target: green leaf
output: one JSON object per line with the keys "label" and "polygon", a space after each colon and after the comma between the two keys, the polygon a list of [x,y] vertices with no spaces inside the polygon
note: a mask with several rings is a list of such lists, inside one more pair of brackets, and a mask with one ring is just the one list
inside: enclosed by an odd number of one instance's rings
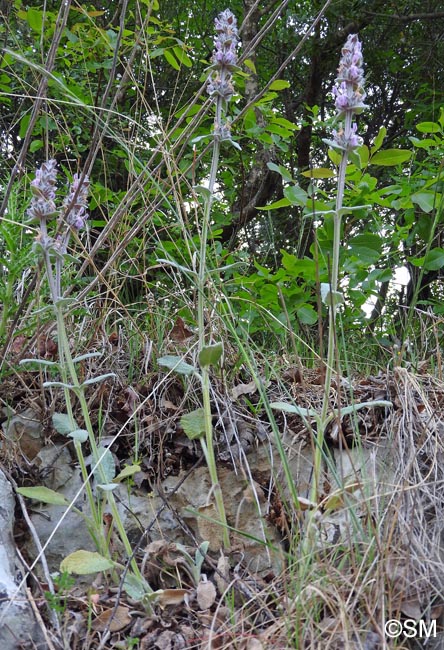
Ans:
{"label": "green leaf", "polygon": [[424,269],[428,271],[431,270],[438,270],[444,267],[444,248],[436,247],[427,253],[424,259]]}
{"label": "green leaf", "polygon": [[284,188],[284,195],[290,202],[293,205],[305,206],[307,201],[307,193],[299,185],[293,185],[288,187]]}
{"label": "green leaf", "polygon": [[387,130],[385,126],[381,126],[378,133],[374,141],[374,144],[371,148],[371,153],[373,154],[380,149],[382,145],[387,132]]}
{"label": "green leaf", "polygon": [[180,66],[175,57],[171,51],[167,49],[163,49],[163,54],[166,60],[174,69],[178,71],[180,70]]}
{"label": "green leaf", "polygon": [[30,120],[31,115],[28,113],[21,118],[20,123],[19,132],[19,136],[22,140],[25,137],[28,127]]}
{"label": "green leaf", "polygon": [[250,59],[246,59],[243,63],[245,66],[246,67],[254,73],[252,74],[256,74],[256,68],[254,62]]}
{"label": "green leaf", "polygon": [[92,552],[84,550],[79,550],[70,554],[60,563],[60,572],[66,572],[70,574],[85,575],[109,570],[114,568],[115,563],[96,552]]}
{"label": "green leaf", "polygon": [[372,156],[370,160],[370,164],[382,166],[395,166],[404,162],[411,158],[412,152],[407,150],[397,149],[387,149],[376,153]]}
{"label": "green leaf", "polygon": [[113,482],[118,483],[122,481],[127,478],[129,478],[133,476],[137,473],[141,471],[141,466],[139,465],[129,465],[124,468],[113,480]]}
{"label": "green leaf", "polygon": [[35,9],[30,8],[27,12],[27,21],[30,27],[35,31],[40,33],[42,29],[43,23],[43,12]]}
{"label": "green leaf", "polygon": [[411,195],[411,202],[418,204],[422,211],[428,214],[433,210],[437,202],[437,197],[436,193],[432,192],[418,192]]}
{"label": "green leaf", "polygon": [[53,426],[57,432],[63,435],[68,435],[74,430],[79,428],[75,421],[66,413],[59,413],[55,412],[52,416],[52,420]]}
{"label": "green leaf", "polygon": [[325,168],[316,168],[306,171],[302,172],[302,175],[308,178],[321,179],[325,179],[330,178],[336,175],[331,169]]}
{"label": "green leaf", "polygon": [[277,91],[285,89],[290,87],[290,82],[286,80],[278,79],[271,83],[268,89],[272,91],[277,90]]}
{"label": "green leaf", "polygon": [[349,240],[349,244],[352,255],[358,258],[358,260],[364,264],[369,265],[378,261],[381,254],[383,242],[381,237],[373,233],[362,233],[364,234],[357,235]]}
{"label": "green leaf", "polygon": [[316,323],[318,319],[318,314],[311,305],[303,305],[302,307],[298,308],[296,313],[299,320],[302,324],[312,325]]}
{"label": "green leaf", "polygon": [[199,363],[201,367],[207,367],[211,365],[216,365],[219,361],[222,356],[223,352],[223,345],[222,341],[212,345],[204,346],[199,354]]}
{"label": "green leaf", "polygon": [[180,420],[180,423],[187,436],[190,440],[199,439],[205,435],[205,413],[203,408],[200,408],[193,411],[182,416]]}
{"label": "green leaf", "polygon": [[158,359],[158,364],[163,367],[165,367],[178,373],[178,374],[189,375],[193,374],[196,370],[193,366],[185,362],[179,357],[174,356],[170,355],[167,355]]}
{"label": "green leaf", "polygon": [[69,502],[63,495],[56,492],[55,491],[44,486],[34,486],[36,487],[21,488],[17,488],[16,491],[23,496],[45,503],[53,505],[58,505],[60,506],[69,505]]}
{"label": "green leaf", "polygon": [[30,145],[29,149],[32,154],[42,148],[44,144],[42,140],[33,140]]}
{"label": "green leaf", "polygon": [[417,123],[416,128],[417,130],[422,133],[440,133],[441,131],[441,125],[435,122],[422,122],[418,124]]}
{"label": "green leaf", "polygon": [[258,210],[268,211],[271,210],[279,209],[283,207],[287,207],[292,204],[290,200],[286,198],[283,198],[273,203],[263,207],[257,207]]}
{"label": "green leaf", "polygon": [[180,47],[178,46],[174,46],[173,49],[174,54],[180,63],[187,67],[192,67],[192,62],[190,58],[186,52]]}

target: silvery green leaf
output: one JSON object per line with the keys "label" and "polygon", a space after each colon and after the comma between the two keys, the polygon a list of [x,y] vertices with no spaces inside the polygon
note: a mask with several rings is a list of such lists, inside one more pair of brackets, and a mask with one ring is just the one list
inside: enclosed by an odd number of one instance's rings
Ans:
{"label": "silvery green leaf", "polygon": [[167,355],[158,359],[158,363],[160,366],[168,368],[170,370],[177,372],[178,374],[189,375],[193,374],[197,370],[192,366],[185,362],[179,357],[174,356],[170,355]]}
{"label": "silvery green leaf", "polygon": [[200,546],[196,549],[195,558],[195,565],[199,572],[200,573],[201,568],[208,550],[209,546],[209,541],[205,541],[200,544]]}
{"label": "silvery green leaf", "polygon": [[103,482],[111,484],[115,475],[115,465],[113,456],[109,449],[102,447],[98,447],[98,457],[93,457],[95,468],[93,472],[95,479]]}
{"label": "silvery green leaf", "polygon": [[191,140],[190,139],[190,144],[196,144],[201,141],[205,140],[210,139],[214,136],[213,135],[212,133],[208,134],[207,134],[199,136],[196,137]]}
{"label": "silvery green leaf", "polygon": [[199,408],[191,412],[184,414],[180,419],[180,423],[188,438],[191,440],[202,438],[205,434],[206,429],[205,426],[205,413],[203,408]]}
{"label": "silvery green leaf", "polygon": [[193,275],[197,275],[195,271],[187,267],[183,266],[172,260],[164,259],[160,258],[156,260],[159,263],[166,264],[184,273],[188,273]]}
{"label": "silvery green leaf", "polygon": [[128,596],[134,600],[139,602],[143,599],[146,594],[152,593],[152,589],[150,587],[148,583],[144,578],[139,578],[133,574],[129,573],[125,577],[123,587]]}
{"label": "silvery green leaf", "polygon": [[242,149],[240,145],[234,140],[230,137],[225,137],[227,138],[222,138],[221,141],[222,142],[231,144],[233,147],[240,151],[242,151]]}
{"label": "silvery green leaf", "polygon": [[45,388],[53,387],[57,387],[70,389],[74,389],[78,388],[73,385],[55,381],[52,382],[50,381],[46,382],[43,382],[42,386]]}
{"label": "silvery green leaf", "polygon": [[45,486],[34,486],[36,487],[20,488],[16,489],[17,493],[29,498],[39,501],[43,503],[55,505],[69,505],[68,500],[64,496]]}
{"label": "silvery green leaf", "polygon": [[28,358],[30,359],[24,359],[20,360],[19,365],[22,365],[32,363],[43,366],[58,366],[58,362],[50,361],[42,359],[34,359]]}
{"label": "silvery green leaf", "polygon": [[359,206],[344,207],[340,208],[337,212],[338,215],[341,216],[348,214],[353,214],[355,211],[364,209],[367,210],[371,209],[373,207],[370,205],[357,205]]}
{"label": "silvery green leaf", "polygon": [[98,383],[112,377],[112,378],[116,377],[116,373],[107,373],[102,375],[101,375],[87,380],[82,383],[81,386],[86,386]]}
{"label": "silvery green leaf", "polygon": [[53,425],[57,432],[63,435],[69,435],[74,429],[78,429],[78,426],[74,419],[65,413],[59,413],[55,412],[52,416],[52,421]]}
{"label": "silvery green leaf", "polygon": [[207,367],[211,365],[216,365],[222,357],[223,351],[223,345],[222,341],[212,345],[204,346],[199,354],[199,363],[201,367]]}
{"label": "silvery green leaf", "polygon": [[63,307],[74,303],[75,299],[71,297],[62,297],[57,300],[54,303],[56,307]]}
{"label": "silvery green leaf", "polygon": [[276,410],[279,410],[284,412],[296,414],[302,417],[313,417],[317,416],[317,412],[312,409],[308,409],[294,405],[283,402],[274,402],[270,403],[270,407]]}
{"label": "silvery green leaf", "polygon": [[103,356],[103,352],[93,352],[85,354],[84,354],[74,358],[71,360],[75,363],[77,363],[87,359],[99,357]]}
{"label": "silvery green leaf", "polygon": [[[343,415],[347,415],[354,412],[364,408],[377,407],[381,407],[390,408],[393,406],[392,402],[384,400],[376,400],[372,401],[364,402],[354,404],[341,408],[339,412],[341,416]],[[335,411],[337,415],[337,410],[335,410]]]}
{"label": "silvery green leaf", "polygon": [[323,303],[328,306],[336,306],[344,303],[343,293],[336,291],[331,291],[330,283],[321,283],[321,298]]}
{"label": "silvery green leaf", "polygon": [[109,492],[114,491],[117,487],[118,489],[118,484],[116,483],[111,483],[109,484],[99,484],[96,486],[102,490],[102,491]]}
{"label": "silvery green leaf", "polygon": [[243,262],[236,262],[231,264],[224,266],[212,269],[211,269],[207,272],[210,274],[219,274],[224,271],[239,267],[245,267],[247,263]]}
{"label": "silvery green leaf", "polygon": [[195,185],[197,186],[193,186],[193,190],[198,194],[202,196],[206,200],[210,199],[212,195],[208,187],[206,187],[202,185]]}
{"label": "silvery green leaf", "polygon": [[87,431],[83,429],[77,429],[67,434],[69,438],[70,437],[76,442],[78,442],[82,444],[87,441],[89,436],[88,431]]}

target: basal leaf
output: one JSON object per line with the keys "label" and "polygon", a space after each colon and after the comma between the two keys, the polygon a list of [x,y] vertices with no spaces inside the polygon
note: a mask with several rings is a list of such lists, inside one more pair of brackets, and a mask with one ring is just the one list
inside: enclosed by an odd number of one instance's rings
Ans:
{"label": "basal leaf", "polygon": [[60,563],[60,572],[66,572],[70,574],[84,575],[96,573],[112,569],[116,565],[112,561],[96,552],[92,552],[85,550],[79,550],[70,554]]}
{"label": "basal leaf", "polygon": [[74,430],[79,428],[75,421],[66,413],[59,413],[55,412],[52,417],[52,421],[53,425],[57,432],[63,435],[68,435]]}
{"label": "basal leaf", "polygon": [[34,486],[36,487],[18,488],[17,487],[16,491],[23,496],[33,499],[42,503],[47,503],[47,504],[64,506],[65,505],[69,505],[68,501],[63,495],[56,492],[55,491],[44,486]]}
{"label": "basal leaf", "polygon": [[141,471],[141,466],[139,465],[129,465],[124,468],[113,480],[113,482],[117,483],[122,481],[127,478],[129,478],[133,476],[137,473]]}
{"label": "basal leaf", "polygon": [[223,342],[219,342],[213,345],[204,346],[199,354],[199,363],[201,367],[207,367],[211,365],[216,365],[222,357],[223,351]]}
{"label": "basal leaf", "polygon": [[187,436],[190,440],[201,438],[205,435],[205,413],[203,408],[199,408],[182,416],[180,420],[180,423],[185,432]]}
{"label": "basal leaf", "polygon": [[165,367],[179,374],[190,375],[194,373],[196,369],[192,366],[184,361],[179,357],[167,355],[158,359],[158,364],[163,367]]}

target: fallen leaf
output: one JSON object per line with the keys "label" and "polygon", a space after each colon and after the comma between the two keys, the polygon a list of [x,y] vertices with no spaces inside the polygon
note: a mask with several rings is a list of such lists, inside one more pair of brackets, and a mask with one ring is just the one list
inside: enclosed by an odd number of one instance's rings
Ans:
{"label": "fallen leaf", "polygon": [[225,555],[221,554],[218,560],[217,566],[217,570],[214,577],[218,591],[221,596],[225,593],[230,583],[230,566],[229,559]]}
{"label": "fallen leaf", "polygon": [[249,395],[254,394],[257,390],[257,386],[255,381],[251,381],[250,383],[246,384],[240,384],[234,387],[231,392],[233,399],[237,399],[243,395]]}
{"label": "fallen leaf", "polygon": [[184,589],[165,589],[154,592],[157,597],[159,605],[163,608],[169,605],[176,605],[181,604],[184,600],[186,595],[191,593],[190,590]]}
{"label": "fallen leaf", "polygon": [[110,632],[116,632],[125,628],[133,620],[129,613],[129,608],[122,606],[118,606],[115,611],[111,608],[103,611],[92,623],[93,629],[100,632],[108,628]]}
{"label": "fallen leaf", "polygon": [[182,342],[190,338],[194,335],[194,332],[187,328],[182,318],[181,317],[177,317],[174,325],[172,329],[170,330],[169,335],[172,340],[178,342]]}
{"label": "fallen leaf", "polygon": [[206,610],[211,608],[214,603],[216,599],[216,589],[213,583],[202,578],[197,587],[196,593],[198,605],[201,610]]}
{"label": "fallen leaf", "polygon": [[221,548],[222,542],[222,532],[221,525],[216,522],[209,519],[219,520],[219,517],[217,509],[214,503],[210,503],[199,507],[198,510],[200,514],[204,515],[204,517],[198,517],[197,521],[199,533],[202,539],[209,542],[209,547],[211,551],[217,551]]}

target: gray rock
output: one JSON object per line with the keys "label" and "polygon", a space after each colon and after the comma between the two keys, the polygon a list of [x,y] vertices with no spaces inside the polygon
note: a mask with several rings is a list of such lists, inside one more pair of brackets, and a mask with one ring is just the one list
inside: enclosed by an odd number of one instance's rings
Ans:
{"label": "gray rock", "polygon": [[26,648],[43,650],[47,645],[40,627],[35,619],[33,612],[26,595],[25,586],[21,584],[24,570],[17,556],[13,540],[14,506],[14,498],[11,486],[0,469],[0,646],[1,650],[22,650]]}

